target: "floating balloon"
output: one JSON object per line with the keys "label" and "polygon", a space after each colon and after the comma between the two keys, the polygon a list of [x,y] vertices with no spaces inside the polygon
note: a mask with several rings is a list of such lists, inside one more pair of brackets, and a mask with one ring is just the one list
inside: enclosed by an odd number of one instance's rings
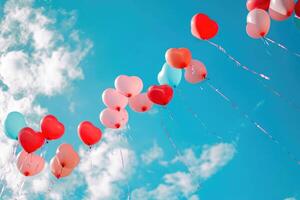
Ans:
{"label": "floating balloon", "polygon": [[199,39],[204,40],[208,40],[216,36],[218,32],[218,25],[214,20],[210,19],[207,15],[201,13],[197,13],[199,14],[194,15],[191,21],[191,29],[192,35]]}
{"label": "floating balloon", "polygon": [[128,120],[128,114],[126,110],[125,109],[121,109],[120,111],[113,110],[109,108],[105,108],[100,114],[100,120],[102,124],[108,128],[117,129],[118,129],[126,125]]}
{"label": "floating balloon", "polygon": [[276,20],[281,21],[288,19],[293,13],[294,9],[294,4],[295,6],[294,0],[271,0],[269,9],[269,13],[272,19]]}
{"label": "floating balloon", "polygon": [[26,127],[26,122],[24,117],[23,114],[22,114],[18,112],[10,112],[6,117],[4,121],[4,131],[7,137],[8,137],[11,139],[18,140],[18,135],[21,129],[25,127]]}
{"label": "floating balloon", "polygon": [[179,69],[182,69],[188,66],[191,61],[192,57],[192,55],[189,49],[185,48],[169,48],[165,54],[166,63],[172,67]]}
{"label": "floating balloon", "polygon": [[45,140],[44,135],[39,132],[37,132],[32,129],[28,127],[24,127],[26,128],[21,129],[18,139],[20,144],[27,153],[31,153],[42,147],[45,142]]}
{"label": "floating balloon", "polygon": [[72,173],[73,169],[68,168],[61,166],[61,165],[57,157],[56,156],[52,158],[50,162],[50,168],[53,175],[58,179],[68,176]]}
{"label": "floating balloon", "polygon": [[265,10],[259,9],[255,9],[251,11],[250,11],[247,17],[247,25],[246,29],[247,33],[250,37],[255,38],[255,39],[263,37],[268,34],[270,27],[270,22],[271,24],[270,18],[268,14]]}
{"label": "floating balloon", "polygon": [[78,134],[83,143],[84,143],[89,146],[93,145],[99,142],[102,136],[102,133],[100,129],[95,126],[90,122],[86,121],[82,122],[81,122],[78,127]]}
{"label": "floating balloon", "polygon": [[247,7],[248,11],[250,11],[257,8],[259,9],[268,10],[270,5],[270,0],[248,0],[247,3]]}
{"label": "floating balloon", "polygon": [[190,83],[198,83],[206,79],[207,75],[207,71],[205,65],[201,62],[197,60],[192,60],[192,61],[188,67],[186,68],[185,69],[185,79]]}
{"label": "floating balloon", "polygon": [[160,105],[167,105],[171,100],[173,96],[173,88],[168,85],[162,85],[158,86],[154,85],[149,88],[147,94],[149,99],[154,103]]}
{"label": "floating balloon", "polygon": [[65,168],[73,169],[74,168],[79,164],[80,158],[77,152],[73,149],[72,145],[68,144],[61,144],[58,148],[56,152],[56,155],[57,159],[62,167]]}
{"label": "floating balloon", "polygon": [[17,167],[20,172],[25,176],[32,176],[36,175],[42,171],[44,169],[45,163],[44,159],[40,156],[37,155],[33,153],[29,154],[27,152],[23,151],[22,151],[18,154],[17,159]]}
{"label": "floating balloon", "polygon": [[295,8],[294,8],[296,16],[299,18],[300,18],[300,0],[298,0],[296,4],[295,3]]}
{"label": "floating balloon", "polygon": [[141,93],[143,94],[139,94],[129,99],[129,104],[130,108],[136,112],[145,112],[151,109],[151,108],[153,104],[150,100],[147,95],[147,93]]}
{"label": "floating balloon", "polygon": [[123,109],[127,106],[128,102],[128,98],[127,98],[116,90],[111,88],[107,89],[102,93],[102,100],[105,105],[110,108],[119,111],[121,110],[119,109]]}
{"label": "floating balloon", "polygon": [[132,76],[120,75],[115,80],[115,86],[116,90],[127,97],[130,97],[138,94],[142,91],[143,87],[143,83],[141,79],[140,78],[136,76]]}
{"label": "floating balloon", "polygon": [[173,87],[174,87],[178,86],[181,80],[182,76],[182,71],[169,66],[167,63],[165,63],[162,68],[162,69],[159,73],[157,78],[160,85],[164,85],[167,84]]}
{"label": "floating balloon", "polygon": [[63,135],[65,130],[64,125],[60,122],[59,122],[55,116],[52,115],[48,115],[44,117],[41,122],[41,127],[42,133],[47,140],[54,140],[59,138]]}

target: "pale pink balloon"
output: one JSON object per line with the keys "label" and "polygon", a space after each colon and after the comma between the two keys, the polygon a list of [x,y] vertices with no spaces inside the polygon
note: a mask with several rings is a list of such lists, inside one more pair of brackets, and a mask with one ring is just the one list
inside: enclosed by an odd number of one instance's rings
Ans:
{"label": "pale pink balloon", "polygon": [[18,154],[17,159],[17,167],[20,172],[25,176],[32,176],[36,175],[42,171],[44,169],[45,163],[44,159],[40,156],[33,153],[29,154],[27,152],[23,151],[22,151]]}
{"label": "pale pink balloon", "polygon": [[246,29],[247,33],[250,37],[255,38],[255,39],[263,37],[268,34],[270,27],[271,20],[268,14],[265,10],[261,9],[255,9],[251,11],[250,11],[247,17],[247,25]]}
{"label": "pale pink balloon", "polygon": [[207,71],[205,65],[201,62],[197,60],[192,60],[188,67],[186,68],[185,69],[185,78],[187,82],[195,84],[196,83],[198,83],[204,80],[207,76]]}
{"label": "pale pink balloon", "polygon": [[58,179],[68,176],[72,173],[73,169],[67,168],[61,166],[59,161],[57,157],[56,156],[52,158],[50,162],[50,169],[53,175]]}
{"label": "pale pink balloon", "polygon": [[117,89],[107,88],[102,94],[102,100],[104,104],[108,107],[112,109],[114,109],[118,111],[121,109],[123,109],[127,106],[128,102],[128,98],[123,95],[116,90]]}
{"label": "pale pink balloon", "polygon": [[129,99],[129,104],[130,108],[136,112],[145,112],[151,109],[153,105],[153,104],[149,99],[147,95],[147,93],[143,93],[132,97]]}
{"label": "pale pink balloon", "polygon": [[294,0],[271,0],[269,9],[269,13],[272,19],[279,21],[282,21],[287,19],[293,14],[294,8],[295,5]]}
{"label": "pale pink balloon", "polygon": [[102,124],[108,128],[117,129],[118,129],[126,125],[128,121],[128,114],[126,110],[125,109],[121,109],[120,111],[113,110],[109,108],[105,108],[100,114],[100,120]]}
{"label": "pale pink balloon", "polygon": [[143,88],[143,84],[142,80],[138,77],[137,76],[133,76],[119,75],[115,80],[115,86],[116,90],[127,97],[135,96],[141,92]]}
{"label": "pale pink balloon", "polygon": [[67,168],[73,169],[74,168],[79,164],[80,158],[77,152],[73,149],[72,145],[68,144],[61,144],[58,148],[56,152],[56,156],[62,167]]}

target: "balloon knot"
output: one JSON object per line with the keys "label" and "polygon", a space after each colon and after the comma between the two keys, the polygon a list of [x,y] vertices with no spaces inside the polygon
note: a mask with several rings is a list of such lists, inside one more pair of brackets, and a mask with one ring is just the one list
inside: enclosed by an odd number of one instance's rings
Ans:
{"label": "balloon knot", "polygon": [[121,109],[118,105],[116,108],[117,111],[120,111]]}
{"label": "balloon knot", "polygon": [[132,96],[131,92],[130,94],[129,92],[126,96],[129,98]]}
{"label": "balloon knot", "polygon": [[144,112],[148,109],[146,108],[148,107],[144,106],[140,109]]}
{"label": "balloon knot", "polygon": [[120,128],[121,125],[118,123],[116,124],[115,125],[116,128]]}
{"label": "balloon knot", "polygon": [[26,176],[29,176],[30,174],[30,173],[26,171],[27,172],[24,172],[25,177]]}

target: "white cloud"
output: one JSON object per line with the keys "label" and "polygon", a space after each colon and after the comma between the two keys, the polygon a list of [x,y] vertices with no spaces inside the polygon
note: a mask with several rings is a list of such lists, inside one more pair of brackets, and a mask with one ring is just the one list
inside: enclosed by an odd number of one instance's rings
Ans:
{"label": "white cloud", "polygon": [[294,197],[290,197],[288,198],[283,199],[285,200],[296,200],[296,198]]}
{"label": "white cloud", "polygon": [[200,186],[200,183],[204,181],[210,177],[229,162],[233,157],[235,153],[235,146],[231,144],[224,143],[220,143],[215,145],[209,146],[208,145],[204,146],[202,153],[198,158],[195,153],[192,149],[186,149],[181,157],[175,157],[170,163],[180,162],[184,164],[188,168],[188,172],[178,171],[169,174],[165,174],[163,178],[163,182],[153,189],[149,189],[145,187],[138,188],[132,192],[132,199],[141,200],[153,199],[160,200],[166,199],[175,200],[183,198],[193,200],[198,200],[199,198],[196,194]]}
{"label": "white cloud", "polygon": [[144,163],[148,165],[155,161],[155,160],[159,160],[163,157],[164,153],[163,149],[159,146],[158,145],[156,142],[154,142],[152,147],[146,151],[141,155],[141,158]]}

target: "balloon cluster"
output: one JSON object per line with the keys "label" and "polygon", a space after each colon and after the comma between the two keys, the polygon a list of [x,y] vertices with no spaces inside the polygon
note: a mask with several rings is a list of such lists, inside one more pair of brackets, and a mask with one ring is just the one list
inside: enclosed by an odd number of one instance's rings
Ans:
{"label": "balloon cluster", "polygon": [[265,37],[268,33],[270,28],[271,20],[270,18],[277,21],[282,21],[288,19],[293,13],[295,10],[295,19],[297,23],[299,23],[300,13],[300,0],[295,5],[294,0],[248,0],[246,5],[249,12],[247,18],[247,22],[246,31],[249,36],[255,39],[261,38]]}

